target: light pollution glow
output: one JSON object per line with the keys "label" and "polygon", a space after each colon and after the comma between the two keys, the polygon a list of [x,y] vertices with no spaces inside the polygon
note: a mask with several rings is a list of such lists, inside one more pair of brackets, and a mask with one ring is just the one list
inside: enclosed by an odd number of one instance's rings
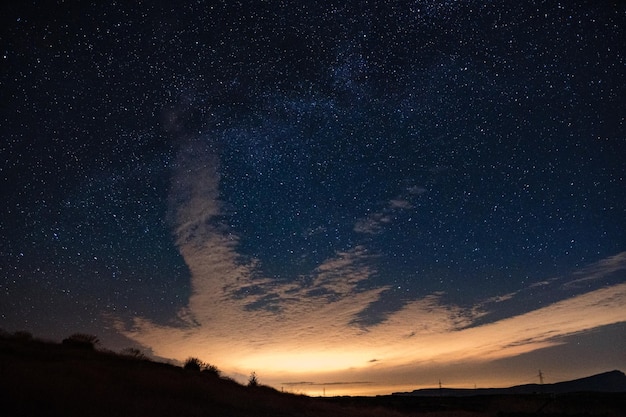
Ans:
{"label": "light pollution glow", "polygon": [[[219,157],[207,146],[196,143],[180,150],[172,182],[170,207],[178,245],[192,276],[192,292],[187,308],[180,311],[176,323],[166,327],[137,316],[131,329],[117,324],[124,334],[152,350],[156,356],[181,360],[194,356],[216,365],[226,374],[244,382],[251,371],[256,371],[263,383],[279,388],[288,383],[287,389],[318,395],[327,384],[329,395],[381,394],[418,388],[418,381],[437,381],[435,371],[448,367],[473,367],[526,354],[565,343],[567,337],[618,323],[626,322],[626,283],[619,283],[583,292],[539,308],[478,325],[473,323],[501,303],[515,298],[516,294],[506,294],[469,309],[443,303],[441,294],[436,293],[411,302],[396,312],[389,314],[383,322],[365,327],[355,323],[356,317],[389,288],[362,290],[356,287],[375,272],[370,261],[374,256],[365,246],[358,246],[329,258],[312,272],[314,279],[306,285],[294,281],[284,282],[254,277],[255,261],[244,263],[237,254],[238,237],[214,220],[223,212],[219,197]],[[626,253],[621,253],[580,270],[564,286],[580,286],[626,269]],[[516,381],[501,375],[491,375],[482,379],[484,384],[502,386]],[[269,308],[250,308],[255,302]]]}

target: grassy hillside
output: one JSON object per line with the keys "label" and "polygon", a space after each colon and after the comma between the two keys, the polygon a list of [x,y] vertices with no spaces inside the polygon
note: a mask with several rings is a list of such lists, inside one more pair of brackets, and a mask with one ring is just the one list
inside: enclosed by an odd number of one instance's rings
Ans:
{"label": "grassy hillside", "polygon": [[551,398],[536,396],[452,398],[412,398],[393,396],[375,397],[315,398],[279,392],[269,387],[259,386],[254,387],[244,386],[210,371],[204,372],[146,360],[139,355],[124,355],[95,350],[89,343],[70,343],[60,344],[37,341],[23,335],[2,335],[0,339],[0,416],[107,416],[276,416],[281,417],[300,416],[426,416],[433,417],[456,416],[474,417],[487,416],[529,416],[543,406],[542,415],[577,416],[620,416],[620,409],[626,409],[625,395],[598,395]]}

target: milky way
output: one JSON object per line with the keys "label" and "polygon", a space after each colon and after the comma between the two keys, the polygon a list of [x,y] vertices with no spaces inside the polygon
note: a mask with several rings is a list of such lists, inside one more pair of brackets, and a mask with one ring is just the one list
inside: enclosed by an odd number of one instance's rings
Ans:
{"label": "milky way", "polygon": [[[0,35],[2,51],[1,161],[2,197],[0,259],[0,326],[6,331],[22,330],[57,340],[77,331],[96,334],[112,349],[136,346],[159,357],[178,360],[197,355],[242,380],[254,369],[274,387],[288,381],[352,381],[367,394],[432,383],[442,377],[460,385],[532,382],[540,366],[556,379],[624,367],[626,282],[625,115],[625,6],[577,2],[496,2],[423,0],[408,2],[240,2],[122,5],[4,6]],[[575,368],[554,360],[560,357],[580,362]]]}

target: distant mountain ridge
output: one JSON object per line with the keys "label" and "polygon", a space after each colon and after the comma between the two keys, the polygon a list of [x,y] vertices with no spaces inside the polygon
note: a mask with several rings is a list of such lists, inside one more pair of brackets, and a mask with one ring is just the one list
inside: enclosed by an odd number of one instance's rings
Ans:
{"label": "distant mountain ridge", "polygon": [[618,370],[615,370],[573,380],[549,384],[527,384],[514,386],[506,388],[484,388],[472,389],[450,388],[434,388],[420,389],[409,392],[401,392],[393,393],[393,395],[416,396],[469,396],[484,395],[517,394],[550,393],[559,394],[578,392],[626,392],[626,375],[622,372]]}

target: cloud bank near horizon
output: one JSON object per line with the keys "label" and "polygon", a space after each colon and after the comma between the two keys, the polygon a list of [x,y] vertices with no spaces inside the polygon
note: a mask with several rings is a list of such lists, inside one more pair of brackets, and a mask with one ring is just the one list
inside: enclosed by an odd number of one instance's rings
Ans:
{"label": "cloud bank near horizon", "polygon": [[[363,316],[392,289],[387,286],[373,287],[369,280],[376,271],[376,254],[364,243],[339,251],[313,268],[309,274],[288,280],[262,276],[258,259],[245,258],[238,253],[239,237],[230,230],[224,220],[224,204],[220,199],[220,158],[211,146],[202,141],[193,141],[180,149],[172,177],[170,197],[170,219],[178,247],[189,269],[192,279],[192,294],[187,305],[169,325],[158,324],[144,317],[135,317],[132,327],[120,326],[122,333],[152,350],[155,355],[181,360],[194,355],[216,364],[226,372],[245,375],[252,370],[279,378],[330,374],[351,369],[375,372],[402,367],[416,369],[425,364],[447,364],[492,361],[515,356],[564,343],[566,337],[626,320],[626,282],[610,278],[626,271],[626,251],[581,269],[569,277],[559,277],[536,283],[513,293],[504,294],[468,308],[448,302],[444,293],[436,292],[407,301],[399,308],[374,321],[363,320]],[[377,212],[355,222],[354,231],[366,235],[377,233],[393,220],[392,211],[410,208],[400,195]],[[554,302],[542,306],[526,303],[533,291],[552,291]]]}

